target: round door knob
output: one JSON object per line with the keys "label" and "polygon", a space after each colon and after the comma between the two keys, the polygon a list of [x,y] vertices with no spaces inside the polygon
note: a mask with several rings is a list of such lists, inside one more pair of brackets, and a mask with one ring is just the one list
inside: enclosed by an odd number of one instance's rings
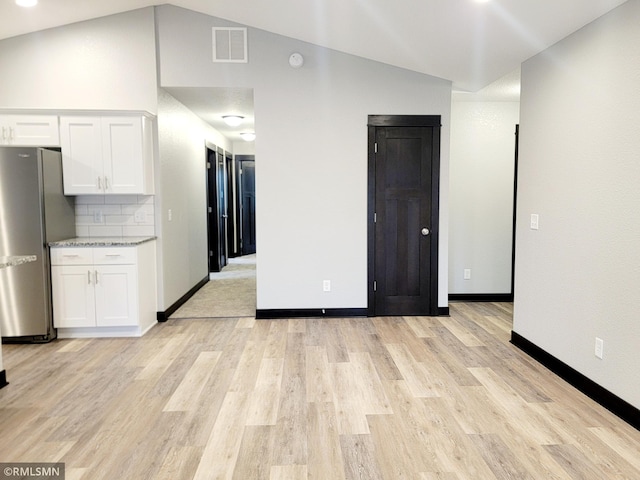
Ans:
{"label": "round door knob", "polygon": [[430,232],[428,228],[423,228],[421,231],[422,236],[426,236],[429,235]]}

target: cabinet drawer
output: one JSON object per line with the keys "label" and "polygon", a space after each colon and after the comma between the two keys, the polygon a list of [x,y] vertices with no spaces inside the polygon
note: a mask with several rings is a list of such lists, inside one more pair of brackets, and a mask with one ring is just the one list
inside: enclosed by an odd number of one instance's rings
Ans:
{"label": "cabinet drawer", "polygon": [[93,249],[93,261],[95,265],[120,264],[136,264],[136,251],[135,247],[101,247]]}
{"label": "cabinet drawer", "polygon": [[93,265],[93,250],[90,248],[74,247],[68,248],[51,248],[51,265]]}

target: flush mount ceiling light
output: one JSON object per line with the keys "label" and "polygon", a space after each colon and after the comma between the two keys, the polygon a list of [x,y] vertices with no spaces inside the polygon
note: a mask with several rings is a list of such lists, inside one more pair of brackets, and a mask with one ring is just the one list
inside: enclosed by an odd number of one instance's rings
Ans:
{"label": "flush mount ceiling light", "polygon": [[242,122],[244,118],[243,116],[233,115],[226,115],[222,117],[225,123],[230,126],[234,127],[240,125]]}
{"label": "flush mount ceiling light", "polygon": [[256,133],[249,132],[245,132],[247,133],[242,133],[239,135],[243,138],[242,139],[248,142],[255,140],[256,135],[254,134]]}
{"label": "flush mount ceiling light", "polygon": [[18,6],[25,7],[32,7],[38,4],[38,0],[15,0],[15,2]]}

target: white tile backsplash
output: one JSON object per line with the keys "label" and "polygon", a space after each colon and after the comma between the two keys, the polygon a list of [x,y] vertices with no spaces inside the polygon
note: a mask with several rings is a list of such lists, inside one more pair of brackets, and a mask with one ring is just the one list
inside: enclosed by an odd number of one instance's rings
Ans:
{"label": "white tile backsplash", "polygon": [[82,195],[76,197],[76,233],[78,237],[89,237],[122,236],[126,237],[139,236],[155,236],[154,196],[130,195]]}
{"label": "white tile backsplash", "polygon": [[155,226],[143,226],[138,225],[134,226],[123,226],[123,237],[151,236],[155,236]]}
{"label": "white tile backsplash", "polygon": [[93,226],[89,226],[89,237],[119,237],[123,236],[123,230],[122,226],[104,226],[97,225]]}
{"label": "white tile backsplash", "polygon": [[89,237],[89,226],[85,225],[80,225],[76,223],[76,236],[79,237]]}
{"label": "white tile backsplash", "polygon": [[139,196],[135,195],[104,195],[104,204],[137,204]]}

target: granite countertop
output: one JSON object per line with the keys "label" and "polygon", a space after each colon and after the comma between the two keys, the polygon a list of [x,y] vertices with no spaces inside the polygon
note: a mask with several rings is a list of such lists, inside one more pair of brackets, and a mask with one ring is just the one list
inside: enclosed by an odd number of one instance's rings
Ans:
{"label": "granite countertop", "polygon": [[37,259],[36,255],[22,255],[18,256],[0,256],[0,269],[19,265],[27,263],[36,261]]}
{"label": "granite countertop", "polygon": [[120,246],[135,246],[146,242],[155,240],[158,237],[152,236],[146,237],[79,237],[53,242],[49,242],[49,247],[97,247]]}

